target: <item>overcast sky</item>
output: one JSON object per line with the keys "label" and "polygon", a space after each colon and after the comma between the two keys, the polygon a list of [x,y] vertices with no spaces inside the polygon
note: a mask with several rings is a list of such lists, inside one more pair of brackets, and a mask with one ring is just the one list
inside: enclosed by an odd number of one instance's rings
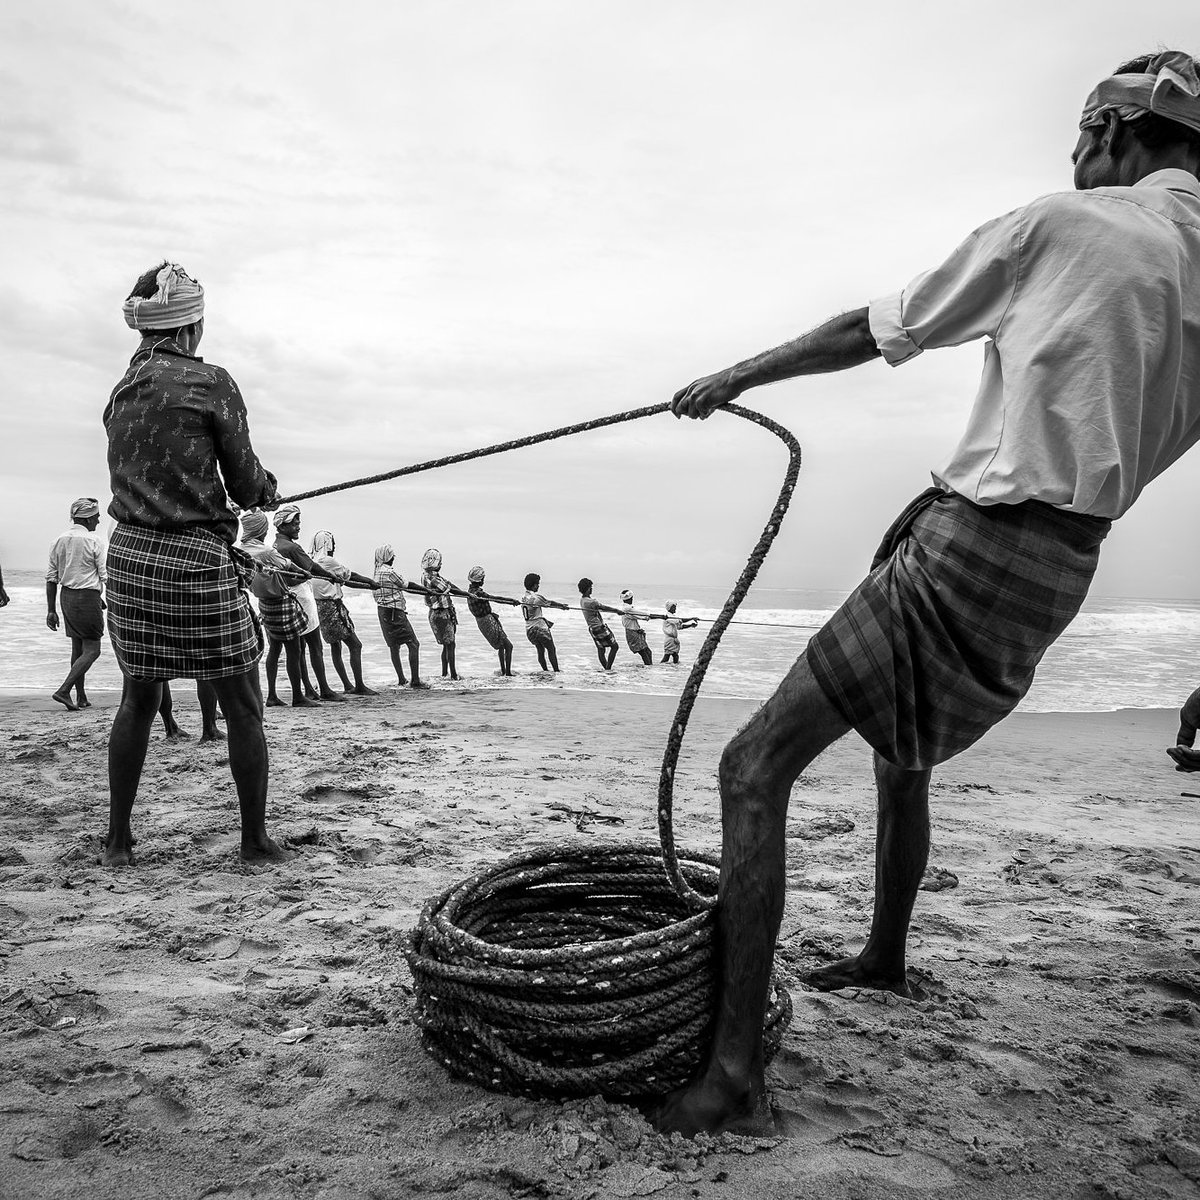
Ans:
{"label": "overcast sky", "polygon": [[[181,262],[207,289],[204,357],[229,369],[246,396],[258,455],[295,492],[666,399],[685,383],[905,284],[988,218],[1071,183],[1070,155],[1085,94],[1121,60],[1162,45],[1199,50],[1195,0],[963,3],[627,2],[227,2],[181,5],[41,0],[0,13],[0,363],[0,564],[38,567],[76,495],[109,496],[101,411],[136,344],[119,311],[136,275],[165,257]],[[721,414],[701,424],[664,417],[306,504],[303,537],[329,527],[350,565],[369,570],[374,544],[393,542],[402,568],[415,573],[424,547],[440,546],[452,580],[478,561],[495,577],[592,575],[605,597],[632,581],[721,584],[734,578],[767,516],[785,464],[784,450],[765,432]],[[976,387],[983,347],[976,345],[779,385],[743,397],[796,432],[806,455],[791,515],[761,579],[771,586],[848,588],[862,575],[881,532],[957,440]],[[1197,451],[1149,489],[1109,539],[1093,594],[1192,597],[1200,590],[1200,555],[1177,552],[1195,539]]]}

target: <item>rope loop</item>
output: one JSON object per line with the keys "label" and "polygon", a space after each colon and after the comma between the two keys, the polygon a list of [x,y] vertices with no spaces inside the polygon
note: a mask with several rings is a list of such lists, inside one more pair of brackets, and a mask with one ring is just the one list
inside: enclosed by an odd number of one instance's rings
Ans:
{"label": "rope loop", "polygon": [[[544,847],[512,857],[452,887],[425,905],[406,950],[417,997],[416,1017],[427,1050],[454,1074],[494,1090],[533,1095],[662,1095],[684,1084],[700,1065],[709,1035],[716,993],[712,946],[719,881],[719,859],[676,849],[673,821],[674,781],[684,734],[709,665],[726,629],[760,570],[789,506],[801,464],[801,448],[791,432],[759,413],[730,403],[723,410],[775,433],[788,449],[789,463],[775,505],[749,559],[697,653],[668,734],[658,785],[658,845]],[[664,402],[282,498],[278,503],[291,503],[481,458],[666,412],[671,406]],[[791,997],[773,976],[763,1031],[764,1057],[774,1057],[792,1015]]]}

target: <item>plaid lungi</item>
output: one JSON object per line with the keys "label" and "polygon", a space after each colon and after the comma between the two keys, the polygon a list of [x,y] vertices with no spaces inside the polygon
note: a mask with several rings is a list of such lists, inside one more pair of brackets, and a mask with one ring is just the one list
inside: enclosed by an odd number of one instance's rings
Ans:
{"label": "plaid lungi", "polygon": [[302,604],[289,590],[283,597],[260,597],[258,603],[263,627],[270,638],[277,642],[286,642],[304,635],[307,629],[308,619]]}
{"label": "plaid lungi", "polygon": [[808,644],[806,659],[825,695],[884,760],[906,769],[928,769],[969,747],[1016,706],[1028,690],[1043,654],[1075,616],[1087,593],[1110,520],[1065,512],[1035,500],[1016,505],[978,506],[956,494],[931,488],[916,499],[892,526],[876,554],[871,573]]}
{"label": "plaid lungi", "polygon": [[332,645],[346,641],[355,629],[353,621],[342,599],[318,598],[316,602],[321,632],[327,642]]}
{"label": "plaid lungi", "polygon": [[174,678],[215,679],[244,674],[256,665],[261,650],[248,599],[241,590],[239,576],[226,543],[205,530],[164,531],[118,524],[109,544],[107,556],[109,632],[121,670],[134,680],[169,680]]}

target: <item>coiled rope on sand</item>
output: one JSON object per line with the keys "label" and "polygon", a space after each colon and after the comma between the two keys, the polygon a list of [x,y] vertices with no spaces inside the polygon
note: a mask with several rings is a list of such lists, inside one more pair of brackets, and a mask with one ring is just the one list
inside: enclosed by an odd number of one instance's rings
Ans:
{"label": "coiled rope on sand", "polygon": [[[673,830],[674,776],[687,724],[710,661],[768,553],[790,502],[801,464],[800,446],[789,431],[758,412],[731,404],[721,410],[760,425],[780,438],[790,451],[788,467],[772,513],[731,593],[707,634],[683,688],[662,759],[658,792],[659,844],[545,846],[514,856],[450,888],[425,905],[405,953],[415,982],[416,1016],[427,1051],[454,1074],[493,1090],[534,1095],[657,1096],[679,1087],[695,1072],[707,1047],[715,1002],[713,943],[720,860],[713,855],[678,851]],[[669,411],[669,404],[657,404],[287,497],[292,502],[504,452]],[[792,1014],[790,995],[773,977],[763,1031],[764,1056],[774,1057]]]}

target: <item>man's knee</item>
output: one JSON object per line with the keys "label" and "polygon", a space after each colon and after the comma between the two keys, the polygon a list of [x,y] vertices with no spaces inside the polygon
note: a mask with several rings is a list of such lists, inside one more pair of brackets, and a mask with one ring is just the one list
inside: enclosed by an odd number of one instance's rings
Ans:
{"label": "man's knee", "polygon": [[119,710],[138,721],[148,724],[154,720],[158,713],[163,700],[163,685],[155,681],[125,679]]}
{"label": "man's knee", "polygon": [[261,724],[262,712],[260,692],[256,684],[256,669],[240,675],[212,681],[213,687],[227,721],[231,724]]}
{"label": "man's knee", "polygon": [[889,762],[876,753],[873,758],[880,805],[920,803],[927,803],[931,773],[929,769],[913,770],[903,768]]}

